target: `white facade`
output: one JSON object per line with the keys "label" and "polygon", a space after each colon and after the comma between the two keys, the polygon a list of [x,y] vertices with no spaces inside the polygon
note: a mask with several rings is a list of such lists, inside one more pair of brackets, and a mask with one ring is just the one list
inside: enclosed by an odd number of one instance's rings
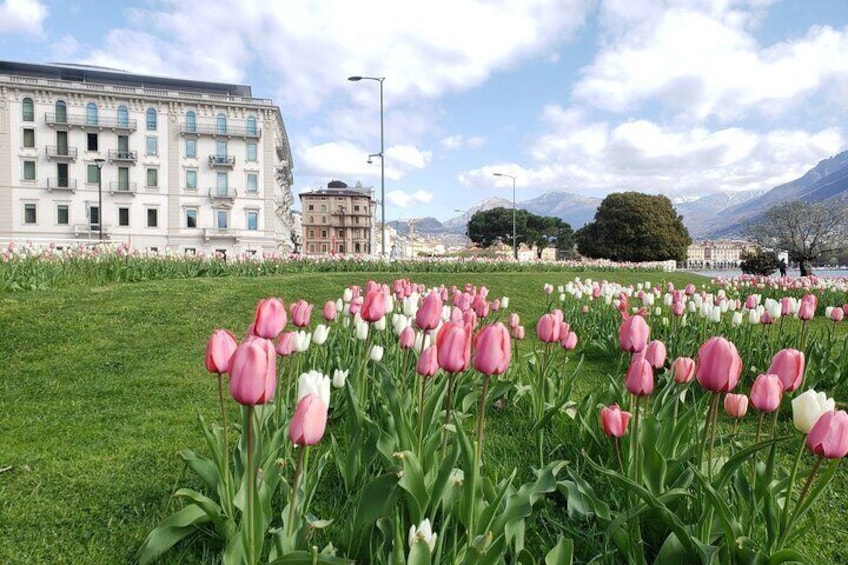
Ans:
{"label": "white facade", "polygon": [[128,243],[135,248],[184,253],[201,252],[292,251],[291,153],[280,111],[270,100],[253,98],[248,86],[149,77],[102,69],[0,62],[0,240],[64,243],[99,240],[102,230],[104,241]]}

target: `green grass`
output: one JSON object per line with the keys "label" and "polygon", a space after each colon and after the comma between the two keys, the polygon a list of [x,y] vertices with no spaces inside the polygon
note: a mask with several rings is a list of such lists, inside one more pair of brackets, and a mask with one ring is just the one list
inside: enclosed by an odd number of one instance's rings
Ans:
{"label": "green grass", "polygon": [[[208,335],[216,327],[228,327],[241,337],[249,324],[258,298],[280,295],[287,303],[302,297],[316,304],[313,321],[325,300],[337,298],[346,284],[364,284],[370,276],[389,283],[392,274],[318,274],[257,278],[202,279],[121,284],[89,289],[73,289],[0,295],[0,468],[12,467],[0,475],[0,563],[129,563],[148,531],[171,509],[169,498],[176,484],[186,483],[178,453],[183,448],[204,450],[196,419],[198,412],[211,421],[217,420],[217,382],[203,370],[203,353]],[[488,285],[491,296],[510,296],[510,309],[519,312],[530,334],[544,306],[542,284],[563,284],[574,275],[546,273],[436,274],[404,274],[416,283]],[[528,417],[514,409],[490,412],[487,457],[506,472],[514,466],[527,475],[534,451],[527,440]],[[841,471],[832,490],[814,512],[816,527],[805,550],[826,562],[844,561],[848,536],[841,522],[848,494]],[[606,278],[625,283],[668,280],[679,286],[699,278],[686,274],[627,273],[579,273],[582,278]],[[602,382],[615,367],[609,359],[590,358],[583,364],[580,391]],[[215,548],[189,542],[165,560],[178,563],[215,562]]]}

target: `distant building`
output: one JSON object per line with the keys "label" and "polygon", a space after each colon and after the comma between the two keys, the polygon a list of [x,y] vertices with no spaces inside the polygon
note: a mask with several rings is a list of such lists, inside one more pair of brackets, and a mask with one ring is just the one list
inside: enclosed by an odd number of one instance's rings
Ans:
{"label": "distant building", "polygon": [[0,61],[0,239],[60,244],[103,239],[158,251],[197,252],[260,250],[292,250],[291,151],[280,111],[270,100],[254,98],[248,86],[137,75],[115,70],[71,65],[41,65]]}
{"label": "distant building", "polygon": [[374,213],[376,205],[373,195],[373,189],[369,187],[349,187],[343,182],[335,180],[328,183],[327,188],[300,193],[303,241],[303,252],[310,255],[353,254],[370,254],[374,249]]}
{"label": "distant building", "polygon": [[756,246],[751,242],[739,240],[719,240],[713,241],[693,242],[687,249],[686,267],[690,269],[716,269],[735,268],[739,266],[744,253],[755,250]]}

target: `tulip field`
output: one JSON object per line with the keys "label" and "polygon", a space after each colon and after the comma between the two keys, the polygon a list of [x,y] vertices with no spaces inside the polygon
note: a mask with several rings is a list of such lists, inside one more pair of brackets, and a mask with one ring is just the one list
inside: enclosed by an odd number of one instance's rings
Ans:
{"label": "tulip field", "polygon": [[[240,274],[211,278],[198,273],[170,279],[161,269],[140,283],[105,274],[99,283],[85,288],[59,267],[43,286],[21,284],[0,295],[2,369],[0,409],[0,563],[409,563],[640,563],[848,563],[848,530],[843,526],[848,490],[843,459],[848,453],[848,320],[848,281],[840,279],[708,279],[691,274],[619,270],[560,272],[502,272],[495,268],[443,269],[433,265],[416,272],[318,272]],[[6,280],[24,280],[7,267]]]}

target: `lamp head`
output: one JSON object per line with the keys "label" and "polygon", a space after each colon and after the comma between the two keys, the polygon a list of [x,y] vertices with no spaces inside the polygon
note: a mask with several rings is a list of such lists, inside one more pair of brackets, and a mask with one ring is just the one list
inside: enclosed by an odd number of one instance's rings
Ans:
{"label": "lamp head", "polygon": [[362,80],[363,77],[361,76],[351,76],[347,78],[350,81],[354,81],[354,82]]}
{"label": "lamp head", "polygon": [[367,164],[372,164],[373,162],[372,158],[370,155],[367,160]]}
{"label": "lamp head", "polygon": [[105,159],[101,158],[95,158],[94,161],[98,168],[102,168],[105,162]]}

